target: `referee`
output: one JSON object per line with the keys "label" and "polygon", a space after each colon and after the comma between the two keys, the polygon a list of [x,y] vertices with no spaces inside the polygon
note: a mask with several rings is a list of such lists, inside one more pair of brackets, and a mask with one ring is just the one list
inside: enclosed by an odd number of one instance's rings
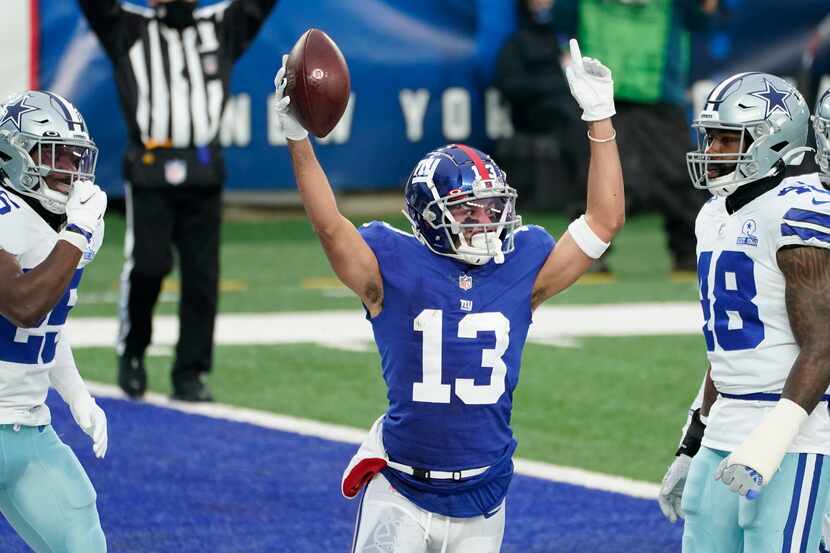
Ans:
{"label": "referee", "polygon": [[172,370],[173,398],[188,401],[212,401],[212,395],[202,377],[212,368],[214,323],[217,308],[222,187],[224,179],[224,165],[217,137],[234,62],[247,50],[277,0],[230,0],[197,9],[196,0],[151,0],[149,9],[111,0],[78,0],[81,8],[113,65],[121,106],[128,128],[128,147],[123,161],[127,218],[118,346],[118,384],[129,397],[141,398],[148,384],[143,357],[152,335],[152,317],[163,279],[172,269],[174,247],[180,264],[181,294],[179,309],[180,335]]}

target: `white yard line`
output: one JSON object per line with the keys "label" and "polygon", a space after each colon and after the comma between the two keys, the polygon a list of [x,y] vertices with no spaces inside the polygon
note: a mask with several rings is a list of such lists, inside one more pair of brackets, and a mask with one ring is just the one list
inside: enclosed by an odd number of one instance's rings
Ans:
{"label": "white yard line", "polygon": [[[593,336],[686,335],[699,333],[702,323],[700,306],[696,303],[637,303],[575,306],[542,306],[536,312],[528,337],[529,343],[567,345],[575,338]],[[219,345],[267,345],[309,343],[351,350],[373,350],[373,337],[371,327],[361,310],[340,311],[222,314],[217,317],[215,340]],[[70,318],[67,326],[73,347],[108,347],[114,345],[117,334],[117,320],[113,318]],[[174,345],[178,338],[178,320],[176,316],[158,316],[154,318],[153,345]]]}
{"label": "white yard line", "polygon": [[[147,393],[143,402],[153,405],[191,414],[196,414],[213,418],[253,424],[257,426],[335,441],[356,444],[360,444],[367,434],[366,430],[314,421],[217,403],[205,404],[197,404],[174,401],[166,396],[155,393]],[[660,485],[569,467],[559,466],[542,462],[516,458],[514,460],[517,473],[546,480],[576,485],[583,487],[648,499],[656,499]],[[118,387],[88,381],[90,390],[94,396],[124,399],[125,396]]]}

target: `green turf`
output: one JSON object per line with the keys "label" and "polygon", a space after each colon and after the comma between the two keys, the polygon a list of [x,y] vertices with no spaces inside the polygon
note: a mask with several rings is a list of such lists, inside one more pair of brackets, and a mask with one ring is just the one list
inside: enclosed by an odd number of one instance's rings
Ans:
{"label": "green turf", "polygon": [[[518,456],[658,482],[672,456],[687,408],[699,384],[705,362],[701,337],[639,337],[635,338],[594,338],[580,341],[580,348],[557,348],[535,345],[526,346],[520,383],[514,398],[513,424],[520,443]],[[385,389],[380,375],[378,354],[347,352],[308,345],[260,347],[224,346],[216,347],[216,366],[210,382],[217,397],[222,402],[335,423],[365,428],[385,409]],[[114,382],[114,354],[110,349],[76,349],[75,356],[85,378],[105,382]],[[148,368],[152,390],[169,393],[169,357],[148,357]]]}
{"label": "green turf", "polygon": [[[219,309],[224,312],[268,312],[273,311],[359,308],[359,304],[348,290],[328,287],[337,283],[309,223],[302,217],[277,217],[267,221],[226,221],[222,229],[222,252],[221,259],[223,286]],[[645,301],[695,301],[697,297],[694,284],[689,278],[684,282],[674,282],[669,277],[670,264],[658,216],[632,217],[615,242],[615,247],[610,256],[610,263],[615,272],[615,282],[600,284],[579,283],[553,299],[552,303],[598,303]],[[72,316],[114,316],[116,312],[122,257],[124,221],[120,215],[109,215],[105,243],[93,265],[86,271],[81,290],[81,301]],[[567,221],[561,217],[531,213],[525,217],[526,222],[543,225],[557,237],[564,231]],[[177,277],[174,273],[167,282],[158,313],[176,313]],[[402,217],[397,215],[386,219],[400,228],[406,228]],[[359,218],[354,223],[364,223],[368,218]]]}

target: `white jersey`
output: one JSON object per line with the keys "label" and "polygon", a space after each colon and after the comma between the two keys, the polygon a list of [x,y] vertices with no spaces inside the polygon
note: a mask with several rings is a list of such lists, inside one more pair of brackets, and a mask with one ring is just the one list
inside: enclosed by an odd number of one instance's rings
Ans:
{"label": "white jersey", "polygon": [[[743,441],[774,405],[782,390],[799,351],[790,326],[785,301],[785,280],[777,262],[777,251],[784,246],[793,245],[830,248],[830,192],[822,187],[817,174],[785,178],[779,185],[754,199],[731,215],[726,211],[725,198],[715,197],[703,206],[696,220],[698,267],[701,301],[705,323],[703,329],[713,381],[720,395],[710,413],[702,445],[730,452]],[[827,402],[821,402],[806,421],[789,451],[830,454],[830,419]],[[758,394],[745,399],[731,397]]]}
{"label": "white jersey", "polygon": [[[76,292],[83,270],[78,268],[67,291],[56,306],[38,327],[23,329],[16,327],[0,314],[0,424],[42,425],[50,423],[50,412],[44,402],[50,385],[50,369],[54,366],[56,350],[65,321],[77,298]],[[24,271],[34,268],[50,254],[58,239],[57,233],[21,198],[8,190],[0,186],[0,249],[15,256]]]}

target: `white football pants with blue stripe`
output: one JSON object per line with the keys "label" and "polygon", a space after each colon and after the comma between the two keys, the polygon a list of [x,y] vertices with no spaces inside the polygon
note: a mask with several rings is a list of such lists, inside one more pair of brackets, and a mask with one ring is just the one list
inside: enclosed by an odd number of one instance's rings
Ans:
{"label": "white football pants with blue stripe", "polygon": [[96,493],[86,473],[72,450],[60,440],[50,425],[35,427],[0,424],[0,510],[11,525],[36,553],[105,553],[107,548],[96,506]]}
{"label": "white football pants with blue stripe", "polygon": [[499,553],[503,537],[505,520],[505,503],[490,517],[455,518],[431,513],[422,509],[398,493],[382,474],[377,474],[368,484],[361,500],[351,553]]}
{"label": "white football pants with blue stripe", "polygon": [[714,479],[716,468],[729,453],[702,447],[692,461],[683,494],[682,507],[685,515],[682,553],[814,553],[819,550],[824,510],[830,488],[830,460],[821,454],[792,453],[786,454],[777,473],[770,483],[763,488],[758,498],[750,501],[729,490],[723,483]]}

